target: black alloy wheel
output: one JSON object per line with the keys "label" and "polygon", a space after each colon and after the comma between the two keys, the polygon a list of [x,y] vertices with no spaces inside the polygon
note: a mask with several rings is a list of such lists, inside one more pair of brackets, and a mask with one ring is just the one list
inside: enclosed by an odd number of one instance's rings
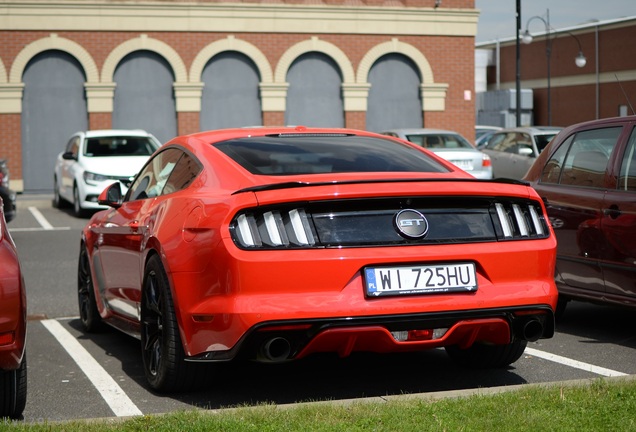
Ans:
{"label": "black alloy wheel", "polygon": [[94,288],[91,272],[88,251],[83,243],[80,248],[80,253],[78,263],[78,302],[80,318],[84,330],[88,332],[94,332],[102,329],[102,320],[98,310],[95,297]]}
{"label": "black alloy wheel", "polygon": [[155,255],[149,259],[145,273],[141,309],[141,335],[142,357],[145,374],[148,382],[153,389],[159,391],[168,391],[185,390],[193,387],[195,379],[194,365],[184,362],[185,355],[182,344],[167,276],[163,268],[160,258]]}

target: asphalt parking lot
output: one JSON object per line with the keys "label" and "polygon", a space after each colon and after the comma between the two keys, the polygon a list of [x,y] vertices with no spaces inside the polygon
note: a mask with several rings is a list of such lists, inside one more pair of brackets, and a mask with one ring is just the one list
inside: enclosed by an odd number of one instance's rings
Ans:
{"label": "asphalt parking lot", "polygon": [[211,365],[208,378],[201,380],[201,388],[186,393],[165,395],[155,394],[146,386],[141,364],[139,341],[109,329],[97,334],[84,334],[77,317],[76,277],[80,230],[88,220],[74,218],[69,211],[53,209],[48,195],[20,196],[18,215],[9,228],[18,248],[28,292],[28,399],[24,417],[25,422],[118,417],[163,413],[192,408],[218,408],[266,403],[285,404],[321,400],[344,401],[372,398],[384,399],[404,394],[431,397],[454,396],[463,392],[498,391],[520,385],[559,383],[607,377],[630,377],[636,374],[636,336],[633,331],[636,326],[636,316],[632,310],[574,302],[570,304],[562,320],[557,323],[557,332],[554,338],[530,343],[523,357],[510,367],[502,370],[468,370],[451,363],[443,350],[397,355],[357,355],[344,359],[328,356],[318,356],[289,364],[269,365],[250,363],[230,365]]}

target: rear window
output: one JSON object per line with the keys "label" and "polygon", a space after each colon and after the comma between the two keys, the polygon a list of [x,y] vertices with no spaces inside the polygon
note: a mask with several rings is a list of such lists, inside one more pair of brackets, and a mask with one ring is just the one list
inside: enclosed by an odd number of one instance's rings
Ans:
{"label": "rear window", "polygon": [[449,170],[423,153],[406,145],[387,139],[349,135],[309,135],[285,134],[272,136],[241,138],[217,143],[216,147],[251,173],[259,175],[286,175],[357,172],[448,172]]}
{"label": "rear window", "polygon": [[88,138],[86,144],[84,155],[91,157],[122,156],[150,156],[158,147],[156,143],[150,139],[145,137],[112,136],[110,137],[104,137]]}
{"label": "rear window", "polygon": [[407,140],[421,146],[432,150],[444,148],[450,149],[467,148],[473,148],[473,146],[461,136],[453,134],[411,134],[406,136]]}

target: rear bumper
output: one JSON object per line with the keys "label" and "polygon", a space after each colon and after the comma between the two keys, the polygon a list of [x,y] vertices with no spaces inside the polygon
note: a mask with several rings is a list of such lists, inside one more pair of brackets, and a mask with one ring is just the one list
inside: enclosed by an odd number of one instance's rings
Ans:
{"label": "rear bumper", "polygon": [[359,351],[381,353],[417,351],[455,345],[465,349],[477,342],[501,345],[510,343],[515,340],[533,340],[552,337],[555,329],[553,309],[548,305],[534,305],[522,307],[439,313],[430,313],[368,317],[352,317],[332,319],[274,321],[261,323],[255,326],[230,350],[207,352],[187,359],[191,361],[228,361],[238,357],[271,362],[276,362],[302,358],[315,353],[333,352],[343,357]]}

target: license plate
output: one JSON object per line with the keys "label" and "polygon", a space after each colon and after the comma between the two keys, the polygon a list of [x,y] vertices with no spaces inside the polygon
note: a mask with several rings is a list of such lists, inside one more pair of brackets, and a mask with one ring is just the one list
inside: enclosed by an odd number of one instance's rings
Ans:
{"label": "license plate", "polygon": [[376,297],[383,296],[413,294],[429,294],[471,292],[477,291],[477,277],[474,263],[461,263],[428,265],[368,267],[364,269],[366,295]]}
{"label": "license plate", "polygon": [[451,160],[450,162],[452,163],[461,169],[465,171],[469,171],[473,170],[473,162],[469,160]]}

